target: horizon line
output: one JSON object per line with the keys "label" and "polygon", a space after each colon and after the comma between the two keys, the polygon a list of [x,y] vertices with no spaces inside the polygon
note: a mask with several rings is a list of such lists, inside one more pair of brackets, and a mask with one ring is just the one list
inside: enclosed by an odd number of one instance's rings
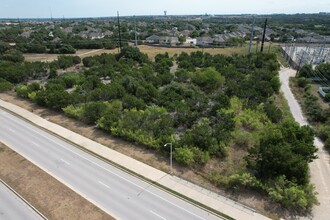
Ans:
{"label": "horizon line", "polygon": [[[297,12],[299,13],[264,13],[266,14],[260,13],[248,13],[218,14],[207,14],[209,13],[201,14],[196,14],[166,15],[166,16],[162,14],[154,15],[123,15],[119,17],[122,17],[130,18],[139,17],[174,17],[195,16],[255,16],[276,15],[303,15],[303,14],[307,15],[326,14],[330,14],[330,12],[324,12],[306,13],[302,12],[302,13]],[[64,17],[66,16],[60,17],[41,17],[43,18],[35,17],[22,17],[24,18],[16,17],[17,18],[12,17],[4,18],[0,18],[0,21],[5,20],[60,20],[81,19],[92,19],[113,18],[118,18],[116,17],[118,16],[115,15],[111,16],[93,16],[87,17],[89,16],[75,17]]]}

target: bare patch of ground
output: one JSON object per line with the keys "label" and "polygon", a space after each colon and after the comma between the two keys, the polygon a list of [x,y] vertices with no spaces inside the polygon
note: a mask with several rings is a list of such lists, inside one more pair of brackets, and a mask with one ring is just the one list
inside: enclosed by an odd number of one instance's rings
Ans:
{"label": "bare patch of ground", "polygon": [[[162,54],[167,52],[171,58],[175,54],[180,54],[183,52],[189,53],[199,51],[207,52],[213,55],[218,54],[228,55],[236,54],[243,55],[247,54],[248,50],[248,45],[246,44],[242,47],[217,48],[176,48],[160,47],[156,47],[145,45],[139,45],[138,47],[142,53],[146,53],[150,59],[154,59],[157,54]],[[78,56],[82,58],[89,56],[93,56],[98,55],[105,53],[110,54],[118,53],[118,49],[85,49],[77,50],[75,54],[66,54],[72,56]],[[31,62],[41,61],[42,62],[51,62],[57,59],[60,54],[24,54],[25,60]]]}
{"label": "bare patch of ground", "polygon": [[[103,53],[118,53],[118,50],[116,49],[109,50],[107,49],[83,49],[81,50],[77,50],[75,54],[67,54],[65,55],[72,56],[78,56],[82,58],[89,56],[93,56],[102,54]],[[26,61],[31,62],[41,61],[42,62],[51,62],[58,59],[56,58],[62,54],[24,54],[24,57]]]}
{"label": "bare patch of ground", "polygon": [[49,219],[80,219],[88,220],[92,219],[113,220],[113,218],[103,211],[98,208],[54,178],[0,142],[0,178],[2,179],[16,191],[21,195]]}
{"label": "bare patch of ground", "polygon": [[[64,114],[41,107],[27,100],[22,99],[16,96],[14,92],[1,93],[1,99],[17,105],[38,115],[50,121],[60,125],[117,151],[165,172],[169,172],[169,154],[167,155],[162,152],[157,152],[154,150],[150,150],[138,144],[128,142],[110,135],[103,131],[98,129],[94,126],[90,126],[83,123],[67,117]],[[242,165],[246,151],[239,149],[230,148],[230,150],[227,157],[222,159],[218,158],[213,158],[202,168],[194,169],[181,166],[173,161],[173,172],[175,175],[213,191],[231,198],[239,202],[255,209],[260,213],[276,219],[274,212],[281,213],[276,210],[274,204],[269,201],[266,197],[260,194],[246,190],[245,192],[227,192],[224,187],[216,186],[209,181],[206,177],[215,172],[219,174],[229,174]]]}

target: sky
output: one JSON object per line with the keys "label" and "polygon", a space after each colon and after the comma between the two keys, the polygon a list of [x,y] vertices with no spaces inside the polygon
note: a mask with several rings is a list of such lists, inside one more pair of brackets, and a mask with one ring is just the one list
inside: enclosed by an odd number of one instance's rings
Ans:
{"label": "sky", "polygon": [[51,17],[55,18],[94,17],[101,17],[116,16],[117,10],[122,16],[141,15],[162,15],[166,9],[168,15],[190,15],[213,14],[263,14],[284,13],[288,14],[301,13],[307,13],[330,12],[330,0],[0,0],[0,18],[47,18]]}

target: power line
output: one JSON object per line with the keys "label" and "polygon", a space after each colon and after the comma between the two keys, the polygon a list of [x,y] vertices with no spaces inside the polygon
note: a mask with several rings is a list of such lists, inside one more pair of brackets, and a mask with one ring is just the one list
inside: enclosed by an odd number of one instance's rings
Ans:
{"label": "power line", "polygon": [[263,52],[265,38],[267,25],[267,20],[268,20],[266,17],[265,21],[263,33],[262,39],[261,48],[260,52]]}
{"label": "power line", "polygon": [[117,17],[118,25],[118,29],[119,43],[119,52],[120,52],[122,48],[121,37],[121,30],[119,17],[119,13],[117,10]]}

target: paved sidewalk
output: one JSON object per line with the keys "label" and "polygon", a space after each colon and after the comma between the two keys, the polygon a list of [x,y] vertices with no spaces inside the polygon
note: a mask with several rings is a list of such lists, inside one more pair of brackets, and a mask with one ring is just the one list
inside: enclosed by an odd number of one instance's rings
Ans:
{"label": "paved sidewalk", "polygon": [[[303,220],[308,219],[326,220],[330,219],[330,200],[330,185],[329,187],[330,179],[330,157],[328,152],[324,149],[324,145],[319,139],[315,137],[314,140],[314,144],[318,150],[317,154],[318,158],[311,163],[309,165],[311,177],[311,181],[315,186],[318,193],[317,197],[320,204],[317,206],[313,206],[312,216],[302,217]],[[308,125],[307,119],[304,116],[302,111],[289,86],[289,78],[295,76],[296,70],[289,68],[281,68],[279,75],[282,84],[281,89],[283,92],[285,97],[288,101],[288,103],[291,112],[294,118],[301,126]]]}
{"label": "paved sidewalk", "polygon": [[74,143],[123,167],[150,180],[158,183],[166,187],[207,206],[225,214],[235,219],[253,220],[270,219],[258,213],[257,213],[252,209],[242,205],[208,190],[175,176],[170,175],[120,153],[89,139],[56,124],[50,122],[20,107],[4,101],[0,99],[0,106],[28,120],[42,128],[43,128]]}

